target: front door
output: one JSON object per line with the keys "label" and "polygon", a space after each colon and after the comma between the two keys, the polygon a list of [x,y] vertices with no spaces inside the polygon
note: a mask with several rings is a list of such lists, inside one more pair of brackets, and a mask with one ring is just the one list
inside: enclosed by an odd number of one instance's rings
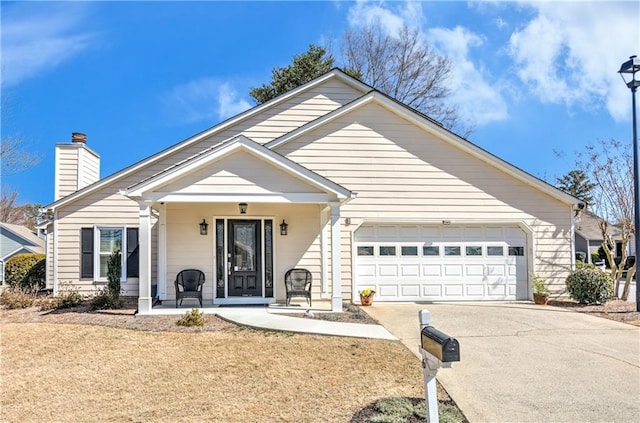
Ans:
{"label": "front door", "polygon": [[261,221],[257,220],[228,220],[228,227],[229,240],[228,245],[228,264],[229,268],[228,293],[229,297],[238,296],[262,296],[261,265],[260,235],[261,233]]}

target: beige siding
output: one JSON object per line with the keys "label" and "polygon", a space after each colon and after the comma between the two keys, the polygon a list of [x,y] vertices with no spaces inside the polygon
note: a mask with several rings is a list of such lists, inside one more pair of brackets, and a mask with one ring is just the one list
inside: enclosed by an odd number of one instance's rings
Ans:
{"label": "beige siding", "polygon": [[74,192],[78,189],[78,182],[77,178],[78,172],[78,148],[73,144],[61,145],[56,146],[56,157],[55,180],[56,194],[55,199],[57,200]]}
{"label": "beige siding", "polygon": [[82,147],[79,152],[80,156],[79,175],[79,189],[83,188],[99,180],[100,176],[100,162],[99,157],[92,152]]}
{"label": "beige siding", "polygon": [[[446,220],[457,222],[524,222],[532,228],[535,234],[536,272],[550,281],[554,290],[564,290],[564,280],[571,266],[571,234],[570,207],[486,163],[435,137],[376,104],[369,104],[278,148],[277,152],[342,185],[358,194],[357,198],[343,207],[342,216],[352,218],[355,223],[362,220],[413,221],[435,222]],[[350,283],[349,238],[343,235],[343,277]]]}
{"label": "beige siding", "polygon": [[220,193],[224,194],[235,193],[260,194],[275,193],[321,193],[321,191],[283,171],[276,168],[251,154],[244,152],[238,152],[225,157],[222,161],[207,165],[178,180],[167,184],[159,188],[158,191],[181,193]]}

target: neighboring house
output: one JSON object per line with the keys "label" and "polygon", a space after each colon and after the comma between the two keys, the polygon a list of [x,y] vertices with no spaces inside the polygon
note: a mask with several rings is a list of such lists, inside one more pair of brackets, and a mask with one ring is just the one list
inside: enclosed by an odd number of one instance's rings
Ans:
{"label": "neighboring house", "polygon": [[[599,223],[600,217],[591,212],[584,210],[580,214],[576,220],[575,229],[575,247],[577,252],[583,252],[587,254],[587,261],[592,263],[591,254],[597,254],[603,242],[603,238]],[[621,229],[613,224],[608,223],[608,230],[611,235],[613,240],[616,244],[615,253],[615,257],[620,257],[622,253]],[[626,249],[628,255],[633,255],[633,238],[632,236]]]}
{"label": "neighboring house", "polygon": [[87,147],[84,135],[76,133],[72,143],[56,145],[56,200],[48,206],[48,283],[56,292],[60,283],[69,282],[86,293],[106,284],[106,258],[114,248],[123,248],[122,288],[125,295],[137,296],[139,313],[152,314],[152,291],[162,300],[174,300],[174,278],[181,269],[200,268],[205,274],[204,298],[206,305],[284,303],[284,275],[287,269],[301,267],[313,272],[313,299],[331,299],[333,310],[341,310],[343,300],[356,300],[359,290],[369,286],[377,291],[376,301],[497,300],[530,299],[532,274],[544,276],[554,292],[564,291],[564,280],[574,266],[573,231],[574,210],[579,201],[451,132],[429,118],[335,69],[319,78],[178,143],[103,179],[86,171],[98,168],[99,157]]}
{"label": "neighboring house", "polygon": [[32,253],[37,253],[44,254],[45,240],[39,237],[28,228],[24,226],[0,222],[0,283],[4,284],[5,279],[4,276],[5,263],[12,257],[19,254]]}

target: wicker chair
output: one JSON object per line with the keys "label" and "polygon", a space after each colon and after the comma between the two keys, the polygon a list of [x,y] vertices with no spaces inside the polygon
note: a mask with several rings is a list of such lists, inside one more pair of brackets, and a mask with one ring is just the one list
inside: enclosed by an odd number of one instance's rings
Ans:
{"label": "wicker chair", "polygon": [[197,269],[185,269],[178,273],[175,280],[176,304],[176,308],[182,305],[182,300],[185,298],[198,298],[201,308],[203,303],[202,291],[202,287],[205,282],[205,276],[203,272]]}
{"label": "wicker chair", "polygon": [[311,272],[306,269],[291,269],[286,272],[285,277],[286,299],[286,305],[290,304],[291,297],[296,296],[305,297],[311,307],[311,297],[312,277]]}

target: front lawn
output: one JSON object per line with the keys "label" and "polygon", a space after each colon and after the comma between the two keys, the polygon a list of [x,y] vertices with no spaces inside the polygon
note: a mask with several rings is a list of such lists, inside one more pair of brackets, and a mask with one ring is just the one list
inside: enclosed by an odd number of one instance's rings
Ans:
{"label": "front lawn", "polygon": [[394,396],[424,397],[420,362],[399,342],[267,332],[241,328],[233,328],[212,332],[189,333],[136,331],[111,327],[41,323],[6,323],[1,326],[0,420],[4,422],[51,421],[111,421],[320,422],[349,422],[368,405],[382,398]]}

